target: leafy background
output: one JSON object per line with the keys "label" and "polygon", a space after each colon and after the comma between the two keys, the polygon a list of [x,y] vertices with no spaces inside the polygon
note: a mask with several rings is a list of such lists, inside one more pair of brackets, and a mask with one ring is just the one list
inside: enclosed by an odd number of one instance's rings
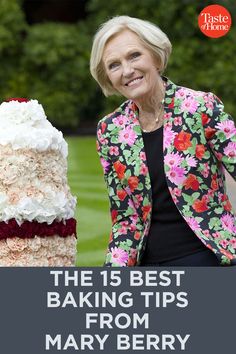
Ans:
{"label": "leafy background", "polygon": [[160,26],[170,39],[173,45],[173,50],[166,75],[170,77],[174,82],[197,89],[214,92],[224,101],[227,111],[233,113],[233,108],[236,97],[236,85],[235,64],[236,48],[235,44],[236,30],[234,25],[236,18],[236,2],[232,0],[217,1],[218,4],[222,4],[231,12],[233,24],[231,29],[226,36],[216,39],[205,37],[198,28],[198,14],[206,6],[216,1],[170,0],[87,0],[85,10],[86,16],[77,23],[42,22],[31,25],[27,24],[23,8],[24,0],[0,0],[0,57],[1,61],[0,76],[0,101],[13,96],[37,98],[43,104],[50,120],[56,125],[65,131],[80,133],[80,127],[84,125],[94,127],[98,118],[113,109],[122,99],[118,97],[104,99],[99,88],[89,74],[89,59],[93,36],[99,25],[112,16],[125,14],[149,20]]}
{"label": "leafy background", "polygon": [[236,88],[235,68],[236,64],[236,27],[236,0],[216,1],[230,11],[232,18],[232,26],[230,32],[224,37],[216,39],[205,37],[198,28],[198,15],[205,6],[216,3],[215,1],[175,0],[85,0],[85,17],[76,23],[46,22],[27,24],[23,0],[0,0],[0,101],[10,97],[28,97],[37,99],[43,104],[49,120],[66,134],[75,135],[67,137],[69,148],[69,182],[73,193],[78,196],[78,208],[76,214],[78,221],[78,256],[77,265],[102,265],[110,227],[108,200],[101,170],[95,148],[95,136],[79,137],[84,127],[94,135],[98,119],[115,109],[123,99],[118,97],[104,98],[100,89],[89,73],[89,59],[93,36],[100,24],[115,15],[128,15],[148,20],[160,26],[172,41],[173,51],[165,75],[177,84],[205,91],[212,91],[222,99],[225,105],[225,110],[235,116]]}

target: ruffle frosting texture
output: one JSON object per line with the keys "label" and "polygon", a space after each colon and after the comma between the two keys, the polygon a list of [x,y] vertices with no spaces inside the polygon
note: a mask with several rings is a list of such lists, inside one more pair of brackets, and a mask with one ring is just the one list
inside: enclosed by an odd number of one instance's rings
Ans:
{"label": "ruffle frosting texture", "polygon": [[[67,162],[68,148],[61,132],[54,128],[47,119],[42,105],[36,100],[25,102],[12,101],[1,103],[0,109],[0,221],[7,222],[13,218],[20,227],[25,221],[51,224],[55,222],[63,222],[74,217],[76,205],[76,198],[72,196],[67,181]],[[0,266],[73,266],[75,262],[76,245],[75,230],[74,235],[69,235],[61,238],[59,235],[40,237],[36,235],[32,238],[10,237],[0,240]]]}
{"label": "ruffle frosting texture", "polygon": [[0,240],[0,266],[71,266],[75,264],[76,248],[76,239],[74,235],[64,238],[56,235],[51,237],[40,237],[36,236],[32,239],[24,239],[16,237]]}
{"label": "ruffle frosting texture", "polygon": [[69,190],[66,177],[67,169],[66,159],[57,151],[52,151],[38,152],[34,150],[20,149],[15,151],[9,144],[6,146],[0,146],[0,221],[6,221],[15,218],[19,224],[25,220],[52,223],[55,219],[58,221],[65,219],[73,218],[76,205],[76,198],[72,196]]}
{"label": "ruffle frosting texture", "polygon": [[0,137],[0,141],[1,145],[11,144],[13,149],[27,148],[39,151],[55,150],[60,152],[66,158],[68,154],[68,147],[63,137],[62,133],[52,126],[52,125],[46,118],[46,116],[42,106],[37,100],[32,100],[28,102],[19,102],[15,101],[7,102],[3,102],[0,106],[0,120],[1,124]]}

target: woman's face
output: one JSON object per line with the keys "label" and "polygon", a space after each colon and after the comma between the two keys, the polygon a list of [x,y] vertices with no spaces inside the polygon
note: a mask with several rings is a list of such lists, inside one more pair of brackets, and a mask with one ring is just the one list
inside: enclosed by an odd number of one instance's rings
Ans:
{"label": "woman's face", "polygon": [[134,32],[128,30],[124,30],[109,40],[105,47],[103,55],[103,61],[106,73],[111,82],[113,87],[122,95],[129,99],[137,100],[141,99],[142,100],[154,94],[156,89],[159,75],[158,70],[158,65],[150,52],[142,43]]}

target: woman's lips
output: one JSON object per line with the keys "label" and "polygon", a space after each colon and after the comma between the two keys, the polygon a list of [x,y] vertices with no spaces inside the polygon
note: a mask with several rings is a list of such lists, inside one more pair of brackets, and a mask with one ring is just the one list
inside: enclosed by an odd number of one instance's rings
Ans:
{"label": "woman's lips", "polygon": [[124,85],[130,87],[135,85],[140,82],[143,78],[143,76],[138,77],[136,78],[131,80],[127,83]]}

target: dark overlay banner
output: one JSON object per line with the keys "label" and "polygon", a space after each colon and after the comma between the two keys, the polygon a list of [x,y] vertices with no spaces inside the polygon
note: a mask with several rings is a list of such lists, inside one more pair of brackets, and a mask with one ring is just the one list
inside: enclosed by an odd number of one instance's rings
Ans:
{"label": "dark overlay banner", "polygon": [[9,354],[18,353],[31,354],[54,353],[94,353],[115,354],[124,352],[133,353],[181,353],[185,352],[189,354],[210,353],[218,354],[235,352],[236,306],[236,267],[195,267],[141,268],[0,268],[1,283],[0,302],[1,323],[0,334],[0,353]]}

